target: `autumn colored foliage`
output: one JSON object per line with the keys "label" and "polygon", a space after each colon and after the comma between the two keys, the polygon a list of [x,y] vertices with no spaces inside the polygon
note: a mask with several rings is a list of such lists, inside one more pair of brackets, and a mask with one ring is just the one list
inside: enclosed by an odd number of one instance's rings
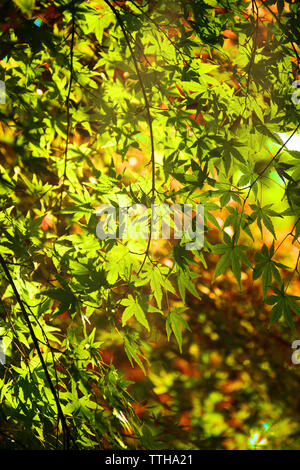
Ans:
{"label": "autumn colored foliage", "polygon": [[[181,0],[177,1],[107,0],[12,0],[0,4],[0,353],[0,449],[230,449],[300,449],[298,384],[300,367],[294,341],[300,339],[299,235],[300,231],[299,61],[300,3],[292,0]],[[104,223],[98,211],[104,204],[113,209],[131,208],[131,220],[137,220],[136,208],[145,209],[139,226],[148,229],[147,237],[99,237],[99,223]],[[163,222],[169,221],[170,237],[154,237],[149,219],[157,205],[164,208]],[[179,221],[165,216],[173,206],[189,206],[190,232],[178,233]],[[200,229],[204,243],[190,246]],[[121,218],[113,221],[117,236],[122,231]],[[200,204],[204,217],[196,216]]]}

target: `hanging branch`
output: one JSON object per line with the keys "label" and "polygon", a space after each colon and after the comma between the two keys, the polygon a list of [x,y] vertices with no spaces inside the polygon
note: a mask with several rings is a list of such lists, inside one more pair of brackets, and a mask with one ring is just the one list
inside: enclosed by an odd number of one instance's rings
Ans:
{"label": "hanging branch", "polygon": [[62,200],[65,180],[66,180],[67,165],[68,155],[69,139],[71,123],[70,110],[70,98],[73,80],[74,72],[74,68],[73,64],[74,60],[74,53],[75,31],[75,0],[72,0],[71,6],[72,20],[71,38],[70,55],[70,76],[67,96],[66,100],[67,120],[67,127],[65,148],[64,155],[64,166],[62,186],[61,193],[60,192],[59,213],[62,206]]}
{"label": "hanging branch", "polygon": [[258,175],[253,182],[249,185],[249,190],[246,198],[247,200],[253,187],[260,177],[262,177],[265,172],[273,163],[279,155],[284,148],[285,148],[287,144],[292,138],[296,133],[300,127],[300,125],[299,123],[292,133],[288,138],[282,145],[278,150],[275,155],[274,155],[263,169],[258,174]]}
{"label": "hanging branch", "polygon": [[[119,13],[109,0],[104,0],[116,17],[119,24],[122,30],[124,37],[129,49],[131,56],[133,60],[144,99],[148,120],[150,133],[151,149],[151,158],[150,162],[152,166],[152,185],[151,190],[153,203],[155,199],[155,160],[154,137],[152,123],[152,119],[150,110],[150,106],[144,84],[142,78],[138,63],[133,50],[125,27],[121,17]],[[143,262],[137,274],[138,276],[141,271],[143,267],[148,256],[151,242],[151,227],[150,232]]]}
{"label": "hanging branch", "polygon": [[[167,40],[176,50],[180,55],[185,62],[187,56],[190,60],[193,60],[193,57],[187,53],[182,51],[177,45],[177,44],[170,39],[168,35],[160,25],[160,24],[155,21],[144,11],[142,7],[135,2],[136,1],[131,0],[131,2],[145,17],[146,18],[156,27],[158,31],[162,33]],[[168,24],[165,26],[170,26],[172,25]],[[131,12],[131,14],[135,14],[133,13]]]}
{"label": "hanging branch", "polygon": [[290,31],[287,31],[286,27],[282,23],[280,19],[276,14],[264,1],[265,0],[261,0],[262,5],[265,7],[274,18],[277,22],[277,23],[281,30],[286,36],[289,40],[296,57],[297,62],[298,74],[299,72],[300,63],[300,59],[295,42],[293,36]]}
{"label": "hanging branch", "polygon": [[[300,123],[294,130],[287,140],[282,145],[278,150],[275,155],[274,155],[263,169],[263,170],[259,172],[257,177],[256,177],[250,185],[243,189],[248,189],[248,193],[244,199],[241,212],[240,213],[240,219],[239,226],[240,226],[242,221],[242,217],[244,213],[246,203],[254,186],[257,182],[264,174],[266,171],[274,162],[286,145],[290,140],[296,133],[300,127]],[[236,236],[237,231],[233,236],[233,243],[234,243]]]}
{"label": "hanging branch", "polygon": [[76,443],[74,439],[71,434],[56,391],[48,371],[47,366],[43,357],[39,344],[38,340],[34,332],[30,319],[20,295],[12,278],[10,272],[4,259],[0,253],[0,263],[2,267],[6,277],[15,295],[17,302],[19,305],[24,318],[30,332],[31,337],[36,350],[38,355],[48,383],[50,389],[56,404],[57,408],[58,416],[62,424],[63,432],[63,449],[68,450],[70,446],[70,439],[76,448],[78,448]]}
{"label": "hanging branch", "polygon": [[144,84],[141,75],[140,69],[129,39],[128,34],[125,27],[121,17],[119,13],[116,9],[110,2],[109,0],[104,0],[109,7],[115,15],[120,26],[122,30],[124,37],[129,49],[131,56],[133,60],[144,99],[148,120],[150,133],[151,149],[151,160],[150,160],[152,167],[152,190],[151,188],[152,196],[153,201],[155,197],[155,158],[154,141],[154,137],[152,123],[152,119],[150,110],[150,106]]}

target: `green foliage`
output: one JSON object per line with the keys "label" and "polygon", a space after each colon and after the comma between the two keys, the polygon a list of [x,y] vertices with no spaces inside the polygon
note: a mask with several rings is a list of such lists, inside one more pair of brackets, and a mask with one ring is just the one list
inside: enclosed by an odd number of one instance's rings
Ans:
{"label": "green foliage", "polygon": [[[150,417],[143,422],[134,409],[136,398],[128,392],[131,383],[104,353],[118,343],[131,365],[149,374],[154,334],[159,323],[171,348],[174,340],[180,353],[184,352],[184,335],[194,334],[188,315],[190,297],[201,306],[199,283],[203,272],[213,269],[209,290],[231,269],[241,291],[245,276],[252,272],[253,281],[259,281],[266,306],[271,305],[269,324],[279,323],[295,329],[294,318],[300,314],[299,297],[292,295],[282,272],[289,269],[292,277],[298,273],[298,257],[294,266],[280,263],[280,246],[288,238],[293,249],[298,249],[300,168],[298,151],[284,149],[276,132],[297,133],[300,108],[291,103],[292,83],[299,72],[299,63],[291,61],[299,35],[299,4],[269,1],[258,7],[255,2],[201,0],[149,2],[71,1],[12,1],[1,5],[0,52],[0,79],[6,82],[7,104],[0,104],[0,188],[1,272],[0,333],[6,354],[6,365],[0,365],[1,401],[1,446],[9,448],[153,448],[163,446]],[[187,251],[188,239],[164,241],[149,240],[97,239],[95,211],[100,204],[117,204],[126,197],[129,204],[205,204],[205,241],[202,250]],[[285,205],[279,210],[265,200],[264,193],[273,171],[278,172]],[[293,228],[278,242],[276,219],[285,220],[293,216]],[[260,28],[258,14],[277,4],[277,12]],[[236,38],[228,48],[228,31]],[[208,435],[214,425],[205,424]],[[271,154],[270,145],[278,149]]]}

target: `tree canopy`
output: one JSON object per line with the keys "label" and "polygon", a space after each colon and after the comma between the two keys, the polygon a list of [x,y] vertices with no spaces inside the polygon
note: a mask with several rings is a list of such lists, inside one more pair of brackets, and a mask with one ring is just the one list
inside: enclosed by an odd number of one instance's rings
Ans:
{"label": "tree canopy", "polygon": [[[299,332],[300,299],[298,274],[300,222],[299,68],[300,4],[295,0],[208,0],[150,1],[136,0],[12,0],[0,5],[0,192],[1,266],[0,337],[5,358],[0,365],[0,448],[155,449],[239,449],[267,445],[271,448],[299,448],[299,401],[297,397],[298,369],[291,361],[291,344]],[[150,215],[154,204],[165,209],[173,205],[190,206],[189,219],[193,230],[197,227],[196,206],[203,205],[203,247],[191,245],[191,232],[175,238],[176,222],[170,218],[171,238],[135,237],[98,238],[99,206],[106,204],[118,209],[122,202],[129,208],[142,203]]]}

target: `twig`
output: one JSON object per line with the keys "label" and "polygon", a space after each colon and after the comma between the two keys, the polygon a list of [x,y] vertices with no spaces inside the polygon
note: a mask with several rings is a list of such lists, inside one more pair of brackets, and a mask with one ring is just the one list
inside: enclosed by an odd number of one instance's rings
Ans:
{"label": "twig", "polygon": [[276,248],[274,252],[274,256],[275,254],[283,244],[288,237],[290,236],[294,236],[294,233],[293,233],[296,227],[300,220],[299,216],[289,233],[287,233],[281,241]]}
{"label": "twig", "polygon": [[290,43],[293,49],[296,56],[298,68],[299,70],[300,62],[300,58],[296,48],[294,42],[291,37],[290,33],[287,30],[286,32],[285,26],[281,23],[280,18],[275,14],[277,13],[273,12],[269,6],[265,4],[266,3],[262,0],[261,1],[262,4],[276,20],[279,26],[282,31],[287,37],[290,41]]}
{"label": "twig", "polygon": [[[240,218],[240,222],[239,226],[241,224],[242,218],[244,211],[246,203],[250,195],[251,191],[253,187],[259,179],[272,164],[276,159],[281,152],[289,141],[298,130],[300,127],[300,122],[296,128],[295,128],[293,132],[289,137],[286,142],[282,144],[282,145],[276,153],[268,163],[263,170],[258,173],[258,175],[250,185],[243,189],[248,189],[248,192],[243,202],[242,211],[241,209]],[[233,236],[233,244],[235,239],[236,233]]]}

